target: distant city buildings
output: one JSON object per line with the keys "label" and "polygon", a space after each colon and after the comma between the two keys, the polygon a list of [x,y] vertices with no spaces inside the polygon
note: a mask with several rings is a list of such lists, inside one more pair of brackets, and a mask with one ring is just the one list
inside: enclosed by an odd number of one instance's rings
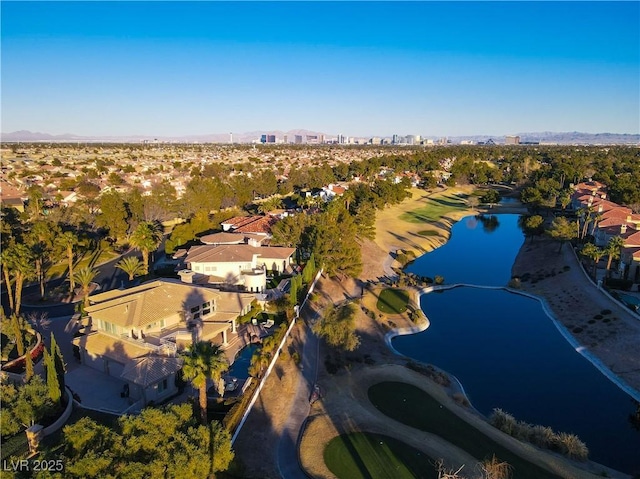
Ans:
{"label": "distant city buildings", "polygon": [[[351,137],[341,133],[335,136],[326,136],[320,133],[302,132],[302,134],[289,135],[285,134],[281,137],[269,133],[261,134],[259,139],[254,139],[253,143],[272,144],[321,145],[366,145],[381,146],[385,145],[396,146],[443,146],[455,144],[464,145],[497,145],[496,141],[490,138],[486,139],[465,139],[455,138],[453,141],[447,137],[433,138],[428,138],[412,134],[404,135],[396,134],[386,137],[373,136],[369,137]],[[543,143],[529,141],[521,141],[521,137],[517,135],[505,135],[504,140],[505,145],[535,145]],[[233,144],[233,136],[230,132],[229,137],[229,142]]]}

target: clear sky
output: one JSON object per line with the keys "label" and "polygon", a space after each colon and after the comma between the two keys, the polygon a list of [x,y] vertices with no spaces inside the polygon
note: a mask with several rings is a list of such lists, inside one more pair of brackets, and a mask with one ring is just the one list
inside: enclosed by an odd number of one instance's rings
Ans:
{"label": "clear sky", "polygon": [[55,134],[104,135],[183,135],[301,128],[351,136],[406,134],[446,136],[552,131],[640,133],[640,2],[236,2],[1,2],[2,131],[30,130]]}

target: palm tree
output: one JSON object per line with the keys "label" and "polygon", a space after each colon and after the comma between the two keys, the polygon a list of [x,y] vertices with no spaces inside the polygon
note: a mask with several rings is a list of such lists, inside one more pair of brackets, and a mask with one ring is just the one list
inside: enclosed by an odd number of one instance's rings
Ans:
{"label": "palm tree", "polygon": [[349,211],[350,206],[351,204],[355,199],[355,194],[353,190],[347,189],[343,192],[342,199],[344,201],[346,210]]}
{"label": "palm tree", "polygon": [[257,210],[261,213],[267,213],[274,210],[281,208],[283,204],[282,199],[277,197],[272,197],[260,203]]}
{"label": "palm tree", "polygon": [[[12,243],[2,251],[2,265],[9,301],[10,308],[14,314],[18,315],[20,311],[22,291],[24,282],[35,277],[33,252],[25,245],[21,243]],[[14,290],[12,293],[11,284],[13,278]]]}
{"label": "palm tree", "polygon": [[143,273],[146,275],[149,271],[149,256],[150,252],[155,250],[160,244],[162,239],[162,235],[159,228],[155,223],[147,222],[143,222],[138,225],[131,238],[131,245],[142,253],[143,261]]}
{"label": "palm tree", "polygon": [[129,281],[133,281],[134,277],[142,274],[144,266],[143,265],[138,258],[134,256],[130,256],[122,259],[116,264],[116,268],[118,268],[125,272],[128,276]]}
{"label": "palm tree", "polygon": [[214,345],[207,341],[199,341],[188,348],[184,353],[184,362],[182,372],[185,379],[191,381],[193,387],[199,390],[200,417],[202,424],[207,424],[207,380],[212,379],[217,383],[224,372],[228,369],[229,365],[223,352],[218,345]]}
{"label": "palm tree", "polygon": [[613,259],[619,259],[621,255],[621,250],[625,243],[625,241],[622,237],[618,236],[613,236],[609,241],[606,247],[605,246],[605,251],[608,256],[607,266],[606,268],[607,272],[607,276],[610,276],[610,270]]}
{"label": "palm tree", "polygon": [[253,354],[250,362],[249,373],[257,378],[261,378],[264,370],[268,367],[271,361],[271,356],[268,354],[264,354],[261,350]]}
{"label": "palm tree", "polygon": [[591,221],[591,214],[594,210],[593,206],[586,206],[577,210],[577,215],[582,218],[583,224],[582,232],[580,236],[581,239],[585,237],[589,222]]}
{"label": "palm tree", "polygon": [[66,253],[68,265],[68,274],[70,285],[70,291],[72,292],[75,288],[75,284],[73,268],[74,262],[74,247],[79,244],[79,238],[75,233],[71,231],[67,231],[58,237],[57,241],[60,246]]}
{"label": "palm tree", "polygon": [[593,261],[593,275],[595,279],[596,273],[597,265],[601,258],[606,254],[604,250],[599,248],[592,243],[586,243],[582,249],[581,254]]}
{"label": "palm tree", "polygon": [[90,267],[86,267],[76,271],[74,274],[74,279],[81,287],[83,293],[84,301],[84,307],[89,306],[89,300],[90,286],[92,282],[98,274],[98,271]]}
{"label": "palm tree", "polygon": [[593,217],[592,222],[593,220],[592,231],[592,235],[595,236],[596,231],[598,223],[603,219],[603,214],[599,212],[597,212]]}

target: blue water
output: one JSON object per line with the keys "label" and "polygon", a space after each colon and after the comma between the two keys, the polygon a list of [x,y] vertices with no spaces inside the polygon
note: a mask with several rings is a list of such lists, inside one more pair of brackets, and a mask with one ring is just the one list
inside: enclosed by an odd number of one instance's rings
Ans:
{"label": "blue water", "polygon": [[249,376],[248,371],[253,353],[258,349],[258,345],[250,345],[245,347],[237,353],[236,357],[227,374],[240,380],[246,380]]}
{"label": "blue water", "polygon": [[[502,290],[460,287],[437,294],[422,295],[421,306],[431,323],[427,330],[419,334],[394,338],[393,345],[398,351],[419,360],[434,364],[455,375],[462,383],[474,406],[488,416],[494,408],[500,408],[527,422],[551,426],[554,430],[575,433],[588,445],[591,459],[625,472],[640,472],[640,432],[632,428],[628,418],[635,410],[633,400],[575,350],[561,334],[536,300]],[[487,232],[477,223],[472,228],[468,217],[455,225],[451,242],[417,260],[412,266],[412,272],[426,276],[442,274],[447,283],[462,282],[502,286],[508,282],[512,263],[524,238],[517,226],[517,215],[498,215],[500,226],[492,232]],[[477,244],[476,254],[453,252],[455,247],[472,249]],[[465,263],[458,259],[461,254],[466,258]],[[510,238],[518,247],[509,244]]]}
{"label": "blue water", "polygon": [[[407,267],[407,271],[432,278],[437,275],[443,276],[447,284],[466,283],[496,286],[506,286],[511,276],[512,263],[525,239],[518,225],[519,215],[484,215],[484,222],[473,216],[465,217],[453,226],[450,239],[445,245],[418,258]],[[491,217],[497,222],[497,226],[491,223]]]}
{"label": "blue water", "polygon": [[629,305],[640,306],[640,298],[633,296],[620,293],[618,293],[618,294],[623,301]]}

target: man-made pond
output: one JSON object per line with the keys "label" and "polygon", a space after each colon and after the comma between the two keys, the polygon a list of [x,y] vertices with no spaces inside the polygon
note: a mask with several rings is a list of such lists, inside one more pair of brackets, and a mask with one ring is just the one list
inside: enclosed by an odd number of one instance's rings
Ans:
{"label": "man-made pond", "polygon": [[524,236],[518,226],[518,215],[507,214],[477,217],[471,216],[464,218],[453,226],[450,240],[443,246],[416,259],[406,270],[424,276],[433,277],[437,275],[444,276],[446,284],[463,283],[498,286],[506,286],[510,278],[513,262],[524,240]]}
{"label": "man-made pond", "polygon": [[[589,447],[591,459],[625,472],[640,472],[640,432],[633,428],[628,418],[635,410],[633,399],[607,378],[568,343],[536,300],[500,289],[481,289],[469,287],[459,287],[445,292],[422,295],[421,306],[431,323],[427,330],[419,334],[394,338],[393,345],[402,354],[436,365],[454,374],[461,382],[475,407],[488,416],[494,408],[500,408],[529,423],[546,425],[556,430],[577,434]],[[488,231],[480,220],[466,218],[454,226],[451,241],[441,248],[418,259],[411,267],[411,271],[424,276],[443,275],[447,283],[461,282],[487,285],[504,286],[510,278],[510,269],[523,239],[517,224],[518,215],[499,215],[499,228]]]}

